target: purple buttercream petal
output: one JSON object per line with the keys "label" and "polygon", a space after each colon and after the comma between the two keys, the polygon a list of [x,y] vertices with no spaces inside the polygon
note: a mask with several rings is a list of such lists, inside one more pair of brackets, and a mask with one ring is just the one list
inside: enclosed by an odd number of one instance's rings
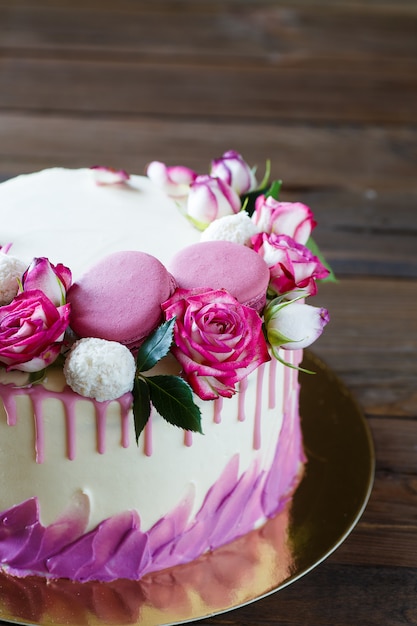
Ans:
{"label": "purple buttercream petal", "polygon": [[[110,580],[115,577],[109,564],[116,559],[117,552],[123,549],[123,544],[131,533],[137,533],[137,538],[129,539],[129,543],[136,542],[137,554],[131,556],[136,564],[141,562],[147,547],[147,538],[140,530],[140,520],[137,513],[129,511],[108,519],[101,523],[92,531],[78,540],[58,555],[49,559],[48,566],[50,573],[59,577],[69,577],[81,581],[85,581],[97,579],[102,580]],[[132,574],[137,578],[137,571]],[[129,564],[132,566],[132,559]]]}
{"label": "purple buttercream petal", "polygon": [[172,543],[178,535],[184,532],[188,522],[194,501],[195,489],[191,488],[189,493],[177,507],[161,519],[148,531],[149,545],[154,558],[159,556],[164,550],[165,546]]}
{"label": "purple buttercream petal", "polygon": [[264,513],[261,504],[262,483],[264,476],[258,473],[257,464],[253,464],[251,468],[243,474],[230,498],[227,499],[218,512],[218,520],[213,529],[210,535],[210,543],[212,549],[229,542],[238,536],[245,534],[253,529],[255,522],[263,517]]}
{"label": "purple buttercream petal", "polygon": [[64,512],[55,522],[46,527],[42,540],[38,557],[39,564],[36,564],[36,568],[38,567],[49,558],[67,546],[71,544],[85,532],[88,522],[90,512],[89,497],[82,493],[77,493],[72,499],[68,507]]}
{"label": "purple buttercream petal", "polygon": [[199,512],[196,517],[197,521],[203,520],[208,517],[212,517],[223,501],[235,487],[238,481],[239,460],[239,456],[237,453],[229,462],[216,483],[210,489]]}
{"label": "purple buttercream petal", "polygon": [[194,489],[192,489],[180,505],[159,521],[148,531],[149,546],[152,556],[152,571],[169,567],[172,562],[172,554],[173,550],[176,545],[177,538],[182,536],[186,529],[190,516],[194,499]]}
{"label": "purple buttercream petal", "polygon": [[38,504],[36,498],[32,498],[2,513],[0,517],[0,561],[7,564],[11,567],[24,569],[30,567],[37,557],[45,528],[39,523],[39,517]]}
{"label": "purple buttercream petal", "polygon": [[139,528],[132,528],[116,551],[114,555],[108,562],[105,567],[108,574],[107,580],[112,580],[116,578],[138,579],[142,576],[151,560],[147,535],[139,530]]}
{"label": "purple buttercream petal", "polygon": [[11,530],[22,529],[39,521],[39,517],[38,502],[36,498],[31,498],[5,511],[0,516],[0,540]]}
{"label": "purple buttercream petal", "polygon": [[195,521],[179,539],[175,542],[175,551],[182,564],[191,559],[195,558],[207,548],[208,530],[216,520],[222,504],[234,489],[238,481],[239,455],[235,455],[229,462],[218,480],[209,491],[196,517]]}
{"label": "purple buttercream petal", "polygon": [[[284,421],[278,445],[275,454],[274,459],[263,490],[262,503],[266,516],[269,517],[278,512],[284,505],[288,498],[282,497],[286,492],[289,496],[293,489],[298,478],[297,469],[298,471],[300,463],[305,462],[305,457],[302,444],[302,435],[299,422],[290,419],[290,415],[298,415],[298,392],[296,388],[289,396],[284,411]],[[295,447],[296,453],[292,452]]]}

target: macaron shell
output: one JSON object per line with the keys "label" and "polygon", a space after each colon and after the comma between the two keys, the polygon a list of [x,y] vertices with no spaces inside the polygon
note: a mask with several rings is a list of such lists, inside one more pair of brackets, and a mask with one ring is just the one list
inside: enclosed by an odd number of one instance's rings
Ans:
{"label": "macaron shell", "polygon": [[138,346],[158,325],[162,319],[161,305],[173,292],[176,286],[175,282],[163,264],[153,256],[139,251],[124,251],[109,255],[87,271],[68,291],[67,299],[71,306],[71,328],[80,337],[95,337],[119,342],[132,349]]}
{"label": "macaron shell", "polygon": [[179,288],[187,289],[200,288],[225,289],[241,303],[261,311],[265,304],[270,275],[268,267],[263,259],[252,249],[243,245],[226,241],[216,240],[197,243],[181,250],[172,260],[169,265],[169,269]]}

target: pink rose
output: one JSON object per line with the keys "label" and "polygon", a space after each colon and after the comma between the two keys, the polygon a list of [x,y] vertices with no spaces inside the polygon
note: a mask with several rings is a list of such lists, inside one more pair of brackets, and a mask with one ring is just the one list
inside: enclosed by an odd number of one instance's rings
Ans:
{"label": "pink rose", "polygon": [[40,371],[52,363],[59,355],[64,334],[69,322],[70,307],[66,304],[57,308],[41,290],[35,289],[18,294],[11,303],[0,308],[0,362],[7,366],[7,369],[15,369],[28,372]]}
{"label": "pink rose", "polygon": [[266,262],[270,270],[270,289],[278,294],[285,294],[289,297],[308,296],[317,294],[316,280],[325,278],[329,272],[312,252],[303,245],[296,242],[290,237],[283,235],[261,233],[252,237],[252,244],[254,249]]}
{"label": "pink rose", "polygon": [[313,214],[309,207],[301,203],[281,202],[275,200],[272,196],[266,197],[262,195],[257,198],[255,204],[255,210],[252,219],[260,231],[268,233],[283,234],[290,237],[300,244],[305,244],[316,224]]}
{"label": "pink rose", "polygon": [[185,378],[198,396],[204,400],[214,399],[219,396],[230,397],[235,393],[235,384],[241,380],[263,363],[270,359],[262,329],[262,320],[255,310],[241,304],[225,290],[180,290],[176,291],[172,297],[162,305],[167,320],[176,317],[174,332],[174,346],[171,350],[183,368]]}
{"label": "pink rose", "polygon": [[257,182],[253,171],[238,152],[233,150],[229,150],[220,158],[212,161],[210,175],[219,178],[225,182],[231,187],[240,195],[247,193],[257,188]]}
{"label": "pink rose", "polygon": [[187,206],[187,215],[196,226],[202,230],[215,220],[222,217],[235,214],[239,212],[241,208],[241,203],[239,195],[225,182],[220,179],[207,175],[202,175],[197,177],[191,186]]}
{"label": "pink rose", "polygon": [[57,306],[64,304],[66,300],[66,293],[71,285],[72,279],[71,270],[62,264],[52,265],[47,258],[42,257],[34,259],[22,277],[22,287],[21,291],[40,290]]}
{"label": "pink rose", "polygon": [[190,186],[197,177],[197,173],[185,166],[170,166],[158,161],[152,161],[147,167],[146,174],[150,180],[167,193],[170,197],[179,199],[184,198],[188,195]]}

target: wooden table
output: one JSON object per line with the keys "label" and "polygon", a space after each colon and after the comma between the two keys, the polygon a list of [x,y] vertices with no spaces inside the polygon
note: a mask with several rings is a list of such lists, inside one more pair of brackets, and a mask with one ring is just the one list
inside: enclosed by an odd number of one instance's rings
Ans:
{"label": "wooden table", "polygon": [[265,156],[271,159],[273,176],[284,180],[283,198],[309,203],[321,224],[315,237],[340,278],[336,285],[323,285],[316,302],[328,306],[333,321],[314,348],[356,396],[372,429],[376,451],[376,480],[367,510],[349,538],[325,563],[291,586],[252,605],[205,620],[206,625],[290,626],[417,625],[417,40],[417,6],[414,0],[321,1],[215,0],[151,0],[0,0],[0,173],[2,178],[54,165],[72,167],[105,164],[141,173],[149,160],[159,159],[205,171],[210,159],[233,147],[263,170]]}

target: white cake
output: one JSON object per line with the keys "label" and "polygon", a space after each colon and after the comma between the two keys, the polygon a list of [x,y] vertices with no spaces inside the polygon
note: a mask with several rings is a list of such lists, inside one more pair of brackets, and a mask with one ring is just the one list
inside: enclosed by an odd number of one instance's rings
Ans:
{"label": "white cake", "polygon": [[[71,389],[64,375],[62,355],[47,368],[40,380],[35,375],[15,368],[4,360],[0,373],[0,560],[6,570],[19,577],[29,574],[82,581],[124,578],[138,579],[149,572],[186,562],[253,529],[280,510],[292,493],[301,474],[304,461],[299,415],[297,369],[302,357],[302,348],[284,352],[280,347],[270,350],[272,358],[241,378],[230,395],[206,401],[193,392],[194,401],[201,411],[202,434],[173,426],[154,409],[139,435],[132,414],[132,395],[129,389],[118,397],[102,401],[83,395]],[[52,265],[62,264],[71,269],[73,283],[81,281],[85,272],[103,259],[119,251],[141,251],[159,259],[167,268],[177,253],[200,241],[201,233],[184,216],[173,199],[147,177],[137,176],[112,184],[97,184],[94,170],[52,169],[12,179],[0,185],[1,245],[8,258],[16,257],[26,268],[34,258],[47,258]],[[181,375],[180,363],[169,353],[146,375]],[[116,379],[119,374],[117,362],[112,364]],[[64,357],[69,346],[63,343]]]}

